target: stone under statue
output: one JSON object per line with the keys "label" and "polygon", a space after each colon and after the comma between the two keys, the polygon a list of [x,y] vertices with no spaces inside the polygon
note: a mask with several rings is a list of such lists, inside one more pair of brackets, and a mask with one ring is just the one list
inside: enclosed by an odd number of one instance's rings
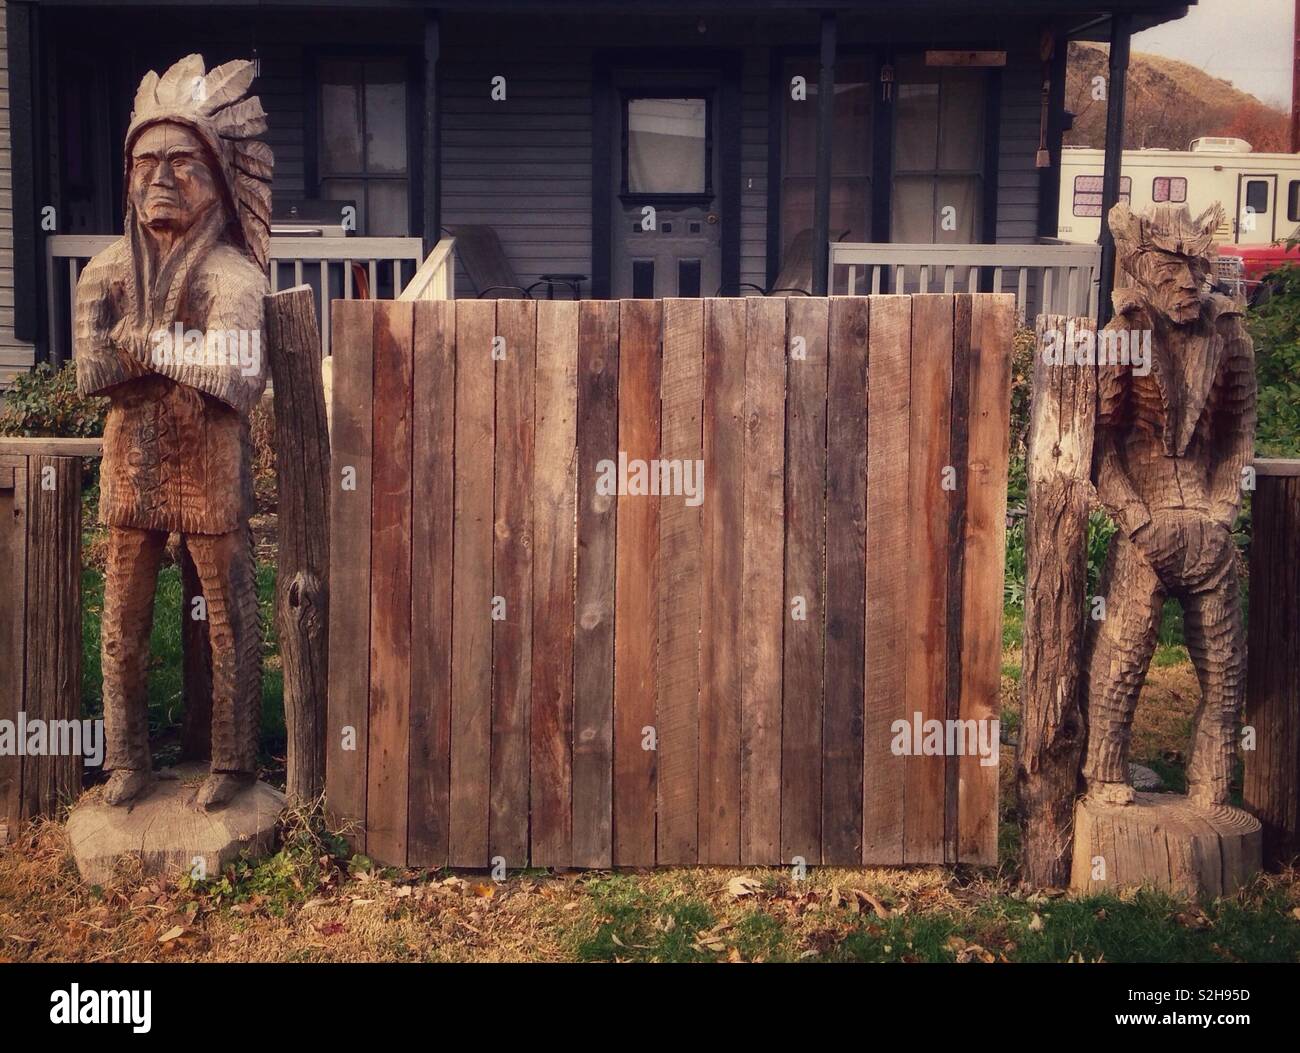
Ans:
{"label": "stone under statue", "polygon": [[269,239],[272,151],[258,138],[268,127],[259,99],[247,95],[255,73],[251,61],[232,61],[205,72],[203,58],[190,54],[161,75],[150,71],[140,83],[125,141],[125,234],[88,263],[77,285],[75,351],[80,392],[110,398],[103,448],[100,515],[109,532],[102,634],[102,655],[108,804],[121,804],[138,797],[151,781],[146,684],[156,574],[170,533],[179,533],[197,569],[207,613],[212,659],[212,768],[195,801],[204,809],[226,803],[255,778],[261,703],[260,635],[248,519],[252,510],[251,443],[247,416],[266,386],[262,333]]}
{"label": "stone under statue", "polygon": [[1154,649],[1165,597],[1175,597],[1183,607],[1185,640],[1202,689],[1187,772],[1190,803],[1211,808],[1228,802],[1237,724],[1244,700],[1245,642],[1232,531],[1242,500],[1243,470],[1253,455],[1256,388],[1253,351],[1240,308],[1231,298],[1208,291],[1215,231],[1224,218],[1218,204],[1193,219],[1185,207],[1157,205],[1147,215],[1136,215],[1122,202],[1109,213],[1122,279],[1114,295],[1116,316],[1107,328],[1150,343],[1150,372],[1127,365],[1103,366],[1099,371],[1099,409],[1095,448],[1097,492],[1120,527],[1112,543],[1099,590],[1105,598],[1104,618],[1093,623],[1088,652],[1087,749],[1083,771],[1090,798],[1111,805],[1133,801],[1127,764],[1132,718]]}

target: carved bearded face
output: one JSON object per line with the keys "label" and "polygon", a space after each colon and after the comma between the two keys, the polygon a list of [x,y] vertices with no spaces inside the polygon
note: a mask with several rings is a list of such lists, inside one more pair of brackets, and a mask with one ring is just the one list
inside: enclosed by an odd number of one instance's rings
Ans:
{"label": "carved bearded face", "polygon": [[150,126],[140,133],[132,147],[129,195],[136,214],[150,230],[167,231],[176,236],[183,234],[213,207],[221,207],[219,188],[202,141],[190,128],[178,123],[162,122]]}
{"label": "carved bearded face", "polygon": [[1134,279],[1150,302],[1177,324],[1183,325],[1194,321],[1199,317],[1201,309],[1201,292],[1209,275],[1209,262],[1205,257],[1183,255],[1159,249],[1150,249],[1140,254]]}

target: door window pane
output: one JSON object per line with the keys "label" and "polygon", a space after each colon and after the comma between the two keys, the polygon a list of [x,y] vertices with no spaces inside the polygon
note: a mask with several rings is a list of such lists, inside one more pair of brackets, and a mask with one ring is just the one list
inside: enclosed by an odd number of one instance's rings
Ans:
{"label": "door window pane", "polygon": [[646,194],[701,193],[706,192],[707,142],[707,104],[703,98],[637,98],[627,102],[627,188],[629,192]]}
{"label": "door window pane", "polygon": [[1263,180],[1248,180],[1246,188],[1246,207],[1256,214],[1262,215],[1267,213],[1269,204],[1268,183]]}

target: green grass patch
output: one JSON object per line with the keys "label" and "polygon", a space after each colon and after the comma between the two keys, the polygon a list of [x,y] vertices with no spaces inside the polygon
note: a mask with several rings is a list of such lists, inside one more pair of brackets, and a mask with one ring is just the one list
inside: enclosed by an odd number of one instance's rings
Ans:
{"label": "green grass patch", "polygon": [[[183,713],[182,624],[182,593],[180,568],[168,565],[159,571],[150,644],[151,654],[148,677],[150,740],[155,762],[172,763],[179,757],[179,738]],[[283,706],[283,677],[279,662],[273,615],[275,567],[259,563],[256,574],[263,644],[263,705],[261,743],[263,766],[277,768],[276,756],[283,756],[286,740]],[[104,601],[104,574],[96,568],[82,569],[83,630],[82,683],[83,708],[90,717],[102,715],[101,623]]]}

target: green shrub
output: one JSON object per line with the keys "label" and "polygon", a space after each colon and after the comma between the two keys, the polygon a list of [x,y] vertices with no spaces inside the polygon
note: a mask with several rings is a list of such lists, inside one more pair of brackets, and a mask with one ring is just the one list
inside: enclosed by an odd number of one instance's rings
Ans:
{"label": "green shrub", "polygon": [[1256,447],[1262,455],[1294,457],[1300,456],[1300,267],[1288,265],[1272,273],[1268,281],[1272,293],[1248,312],[1247,322],[1254,342],[1258,383],[1258,419]]}
{"label": "green shrub", "polygon": [[75,365],[71,363],[57,371],[42,362],[30,372],[17,375],[4,395],[0,408],[0,435],[15,437],[102,437],[108,399],[81,396],[77,391]]}

